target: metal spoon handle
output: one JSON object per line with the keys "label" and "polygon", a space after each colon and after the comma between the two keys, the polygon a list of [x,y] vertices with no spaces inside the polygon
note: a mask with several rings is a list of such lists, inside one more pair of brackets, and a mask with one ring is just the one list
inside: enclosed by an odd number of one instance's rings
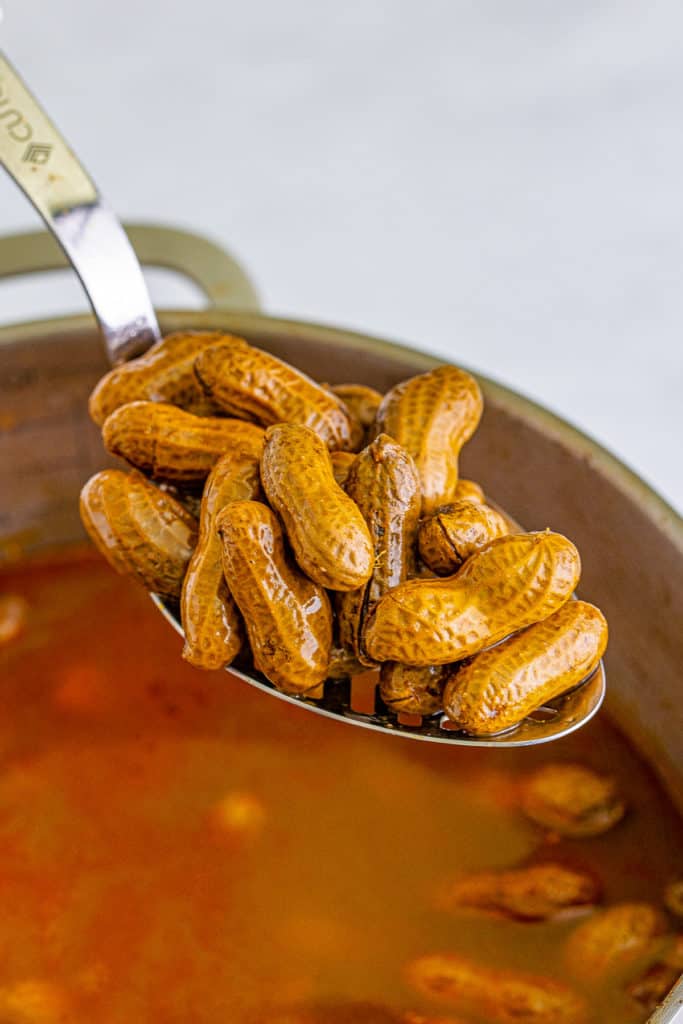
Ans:
{"label": "metal spoon handle", "polygon": [[100,326],[111,363],[118,363],[145,350],[161,335],[143,275],[132,246],[118,220],[73,152],[5,56],[0,51],[0,162],[31,201],[59,242],[81,281]]}

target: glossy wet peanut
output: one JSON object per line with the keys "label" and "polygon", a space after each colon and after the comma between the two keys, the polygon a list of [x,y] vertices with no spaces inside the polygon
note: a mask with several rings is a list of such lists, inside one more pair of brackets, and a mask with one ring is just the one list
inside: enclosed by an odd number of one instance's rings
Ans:
{"label": "glossy wet peanut", "polygon": [[378,391],[368,386],[356,384],[333,385],[330,389],[344,404],[351,417],[352,423],[352,438],[351,442],[352,450],[358,452],[371,440],[369,432],[374,423],[376,414],[383,397]]}
{"label": "glossy wet peanut", "polygon": [[337,680],[351,677],[360,673],[366,671],[365,667],[358,661],[353,652],[353,651],[338,644],[333,644],[330,654],[330,660],[328,670],[328,678]]}
{"label": "glossy wet peanut", "polygon": [[230,590],[243,617],[256,667],[278,688],[289,694],[303,694],[316,690],[327,676],[332,640],[332,614],[326,591],[303,575],[287,558],[282,530],[275,514],[264,504],[253,501],[235,501],[224,508],[217,517],[216,526],[222,540],[223,569]]}
{"label": "glossy wet peanut", "polygon": [[80,502],[81,519],[95,545],[112,567],[121,574],[133,576],[149,590],[162,596],[178,598],[187,566],[197,539],[197,522],[177,501],[144,478],[140,473],[109,469],[95,474],[82,488]]}
{"label": "glossy wet peanut", "polygon": [[352,452],[335,451],[331,453],[331,459],[334,478],[339,487],[344,489],[352,464],[357,456]]}
{"label": "glossy wet peanut", "polygon": [[182,590],[180,610],[185,639],[182,657],[194,666],[205,669],[216,669],[231,663],[241,648],[244,638],[244,631],[239,612],[224,578],[222,560],[222,544],[215,527],[217,514],[232,501],[257,499],[261,495],[258,444],[251,453],[238,451],[220,458],[207,479],[202,500],[198,543],[189,563]]}
{"label": "glossy wet peanut", "polygon": [[547,978],[517,971],[492,968],[454,953],[425,955],[412,961],[407,968],[407,980],[421,995],[446,1002],[462,1013],[475,1016],[488,1024],[581,1024],[586,1020],[587,1009],[584,999],[566,984]]}
{"label": "glossy wet peanut", "polygon": [[666,918],[659,909],[648,903],[633,902],[617,904],[595,914],[577,926],[567,940],[564,960],[567,970],[576,978],[587,983],[598,983],[606,977],[621,972],[648,951],[654,939],[666,931]]}
{"label": "glossy wet peanut", "polygon": [[122,405],[141,400],[166,402],[200,415],[216,415],[217,407],[208,398],[194,375],[194,363],[198,354],[208,346],[219,343],[236,347],[247,345],[243,340],[217,331],[205,332],[178,332],[167,336],[155,344],[141,356],[114,368],[99,381],[89,398],[89,413],[99,427],[113,411]]}
{"label": "glossy wet peanut", "polygon": [[479,736],[490,735],[513,727],[538,708],[569,690],[591,674],[597,666],[607,646],[607,624],[601,612],[595,606],[579,601],[569,601],[555,613],[475,657],[450,677],[444,690],[444,709],[449,718],[468,733]]}
{"label": "glossy wet peanut", "polygon": [[458,501],[465,500],[480,503],[486,502],[484,490],[479,484],[474,481],[463,478],[459,478],[455,489],[454,500]]}
{"label": "glossy wet peanut", "polygon": [[364,586],[339,596],[337,606],[340,639],[343,645],[351,648],[362,663],[371,666],[375,663],[367,655],[362,642],[362,626],[364,620],[382,596],[405,580],[414,568],[416,544],[421,501],[419,478],[413,460],[403,448],[386,435],[381,434],[357,456],[350,470],[345,489],[359,510],[368,528],[373,548],[372,574]]}
{"label": "glossy wet peanut", "polygon": [[580,764],[558,762],[546,764],[530,774],[522,783],[521,796],[522,810],[531,820],[545,828],[564,836],[582,838],[599,835],[609,830],[624,816],[626,806],[615,779]]}
{"label": "glossy wet peanut", "polygon": [[261,477],[264,490],[271,505],[283,520],[286,533],[299,566],[313,581],[332,590],[347,591],[362,586],[370,578],[373,568],[373,547],[368,528],[357,505],[336,483],[329,453],[322,439],[313,430],[293,424],[279,424],[267,429],[261,464]]}
{"label": "glossy wet peanut", "polygon": [[351,424],[349,415],[340,399],[300,371],[262,350],[249,346],[214,345],[202,351],[195,364],[195,372],[206,393],[229,415],[247,416],[266,426],[278,423],[292,423],[310,428],[321,437],[330,449],[349,449],[351,444]]}
{"label": "glossy wet peanut", "polygon": [[132,465],[155,478],[180,483],[185,483],[204,480],[220,456],[237,449],[258,449],[263,439],[263,429],[255,424],[236,419],[198,416],[165,403],[141,401],[122,406],[109,416],[103,425],[103,441],[108,451],[125,459]]}
{"label": "glossy wet peanut", "polygon": [[561,535],[547,531],[500,538],[471,556],[454,576],[438,580],[417,579],[401,584],[381,599],[366,620],[364,643],[368,655],[378,661],[392,660],[411,665],[433,665],[459,661],[552,614],[569,599],[579,579],[580,559],[575,546]]}
{"label": "glossy wet peanut", "polygon": [[483,402],[479,386],[471,375],[454,366],[441,366],[433,370],[400,383],[385,395],[377,412],[375,432],[388,434],[404,447],[414,459],[421,479],[423,498],[423,514],[428,514],[441,505],[454,499],[458,478],[458,459],[461,448],[475,431],[482,413]]}
{"label": "glossy wet peanut", "polygon": [[380,669],[380,694],[385,704],[396,713],[400,713],[430,716],[441,710],[444,686],[450,670],[450,666],[429,666],[421,667],[409,666],[394,662],[385,662]]}
{"label": "glossy wet peanut", "polygon": [[439,576],[453,575],[466,559],[492,541],[509,533],[507,523],[501,514],[485,503],[460,500],[441,507],[421,522],[419,533],[419,553],[424,563]]}
{"label": "glossy wet peanut", "polygon": [[439,906],[453,910],[463,909],[482,912],[498,917],[527,921],[550,920],[597,903],[601,894],[601,888],[595,876],[583,870],[556,863],[541,863],[510,870],[481,872],[463,878],[442,889]]}

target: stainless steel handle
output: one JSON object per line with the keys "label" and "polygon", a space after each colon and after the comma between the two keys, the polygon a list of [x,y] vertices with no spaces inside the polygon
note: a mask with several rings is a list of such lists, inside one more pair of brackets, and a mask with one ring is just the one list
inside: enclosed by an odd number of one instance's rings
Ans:
{"label": "stainless steel handle", "polygon": [[5,56],[0,51],[0,162],[31,201],[57,239],[80,278],[101,328],[111,363],[117,363],[143,351],[161,335],[138,260],[123,228],[70,148]]}

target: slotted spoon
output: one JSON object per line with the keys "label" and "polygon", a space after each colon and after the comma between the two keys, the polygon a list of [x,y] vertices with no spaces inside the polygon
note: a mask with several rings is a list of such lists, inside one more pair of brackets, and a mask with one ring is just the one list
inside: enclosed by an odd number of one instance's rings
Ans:
{"label": "slotted spoon", "polygon": [[[65,252],[82,283],[100,327],[112,365],[142,353],[161,336],[142,272],[134,251],[120,223],[76,157],[4,55],[0,51],[0,162],[34,205]],[[388,710],[379,697],[374,674],[366,673],[352,680],[327,680],[322,698],[296,697],[281,693],[261,675],[230,668],[232,674],[275,697],[327,717],[396,736],[458,745],[507,747],[536,744],[560,738],[583,726],[598,710],[605,695],[605,675],[602,661],[594,673],[571,691],[535,712],[514,729],[489,737],[472,737],[457,729],[442,713],[426,719],[398,716]],[[177,608],[153,595],[154,604],[181,636],[182,632]]]}

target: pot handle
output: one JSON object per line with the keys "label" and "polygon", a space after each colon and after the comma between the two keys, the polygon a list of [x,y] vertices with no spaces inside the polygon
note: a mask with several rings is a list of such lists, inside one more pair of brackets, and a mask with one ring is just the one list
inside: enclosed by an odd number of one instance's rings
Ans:
{"label": "pot handle", "polygon": [[[223,310],[257,311],[260,307],[259,298],[253,282],[239,263],[218,244],[190,231],[153,224],[124,224],[124,228],[141,264],[173,270],[192,280],[203,291],[212,307]],[[60,269],[70,269],[71,265],[53,236],[48,231],[35,231],[0,237],[0,278]]]}

